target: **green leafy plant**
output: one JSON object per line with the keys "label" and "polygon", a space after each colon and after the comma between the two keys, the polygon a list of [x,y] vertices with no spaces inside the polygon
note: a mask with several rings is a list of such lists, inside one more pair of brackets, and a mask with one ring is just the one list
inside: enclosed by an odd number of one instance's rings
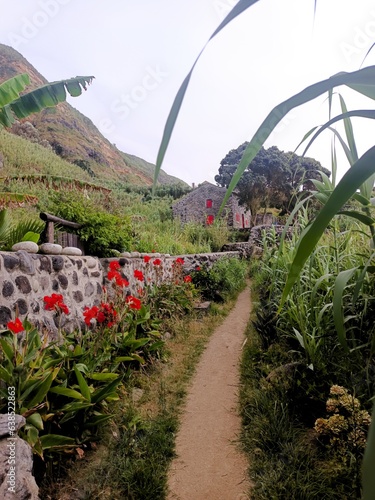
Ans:
{"label": "green leafy plant", "polygon": [[28,116],[33,113],[39,112],[47,107],[52,107],[66,100],[67,93],[74,97],[81,95],[82,90],[86,90],[87,86],[92,82],[94,76],[82,76],[50,83],[19,96],[30,83],[29,75],[25,73],[16,76],[0,84],[0,127],[10,127],[15,121],[15,116],[20,119]]}
{"label": "green leafy plant", "polygon": [[84,241],[87,248],[87,253],[93,255],[100,257],[112,256],[119,252],[128,250],[132,243],[132,231],[130,221],[128,217],[112,214],[101,209],[83,195],[62,193],[54,196],[50,206],[54,214],[68,220],[82,224],[82,227],[76,231],[82,241]]}
{"label": "green leafy plant", "polygon": [[205,299],[212,300],[221,301],[228,297],[233,295],[244,287],[248,271],[248,267],[246,261],[241,260],[234,258],[224,258],[217,261],[209,268],[204,265],[195,270],[192,276],[192,280]]}
{"label": "green leafy plant", "polygon": [[1,352],[0,380],[6,385],[0,388],[3,404],[0,411],[4,412],[7,399],[7,388],[14,388],[14,412],[26,417],[26,425],[20,434],[32,447],[35,453],[42,456],[44,448],[55,449],[64,449],[74,446],[75,440],[61,436],[48,435],[48,446],[45,441],[46,437],[42,437],[46,424],[54,415],[49,412],[48,393],[60,370],[60,360],[51,357],[46,337],[41,338],[38,330],[26,321],[22,324],[19,319],[8,324],[11,330],[3,332],[0,340]]}
{"label": "green leafy plant", "polygon": [[9,251],[15,243],[18,243],[24,241],[31,241],[38,243],[40,235],[44,228],[44,222],[37,220],[29,219],[15,223],[12,221],[8,210],[4,209],[0,211],[0,248],[5,251]]}

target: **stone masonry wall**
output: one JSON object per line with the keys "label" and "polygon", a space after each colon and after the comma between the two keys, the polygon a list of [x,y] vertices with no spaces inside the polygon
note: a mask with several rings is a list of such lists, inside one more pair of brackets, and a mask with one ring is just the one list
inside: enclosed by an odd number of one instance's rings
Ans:
{"label": "stone masonry wall", "polygon": [[[22,250],[17,252],[0,252],[0,328],[5,328],[7,323],[15,318],[17,313],[21,320],[26,317],[41,330],[45,329],[54,337],[60,328],[65,331],[83,327],[83,311],[86,306],[91,307],[100,303],[102,296],[102,286],[108,284],[106,277],[110,262],[116,260],[120,262],[122,275],[130,282],[129,293],[136,294],[142,284],[134,278],[134,269],[140,269],[150,280],[151,284],[160,282],[171,274],[173,263],[178,256],[172,257],[168,255],[150,254],[151,260],[147,265],[142,257],[147,254],[131,253],[125,253],[118,259],[100,259],[87,256],[75,256],[30,254]],[[214,262],[224,257],[240,258],[240,253],[235,251],[212,254],[196,254],[179,256],[184,258],[184,273],[188,274],[197,266],[206,265],[210,268]],[[69,315],[64,315],[60,318],[56,316],[55,311],[45,311],[43,298],[54,293],[61,294],[70,311]],[[154,259],[160,259],[162,265],[158,266],[153,265]]]}
{"label": "stone masonry wall", "polygon": [[[27,316],[30,321],[41,329],[45,328],[52,333],[57,333],[59,326],[68,331],[80,326],[82,318],[82,311],[85,306],[91,307],[98,299],[102,292],[103,275],[102,266],[98,259],[91,257],[69,257],[61,255],[51,255],[31,254],[21,250],[17,252],[0,252],[0,327],[4,327],[6,323],[15,317],[17,311],[20,318],[23,319]],[[43,297],[54,293],[62,294],[70,310],[69,317],[56,318],[54,311],[45,311]],[[61,325],[57,324],[61,319]]]}

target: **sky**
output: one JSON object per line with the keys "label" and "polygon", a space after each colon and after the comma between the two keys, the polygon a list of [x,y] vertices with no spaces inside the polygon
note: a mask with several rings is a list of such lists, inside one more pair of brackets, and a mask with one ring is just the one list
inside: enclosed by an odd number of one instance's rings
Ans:
{"label": "sky", "polygon": [[[91,119],[103,134],[121,150],[155,163],[166,120],[177,91],[205,43],[236,2],[236,0],[85,0],[23,0],[19,2],[1,1],[0,42],[16,48],[49,82],[81,75],[94,75],[96,80],[82,96],[68,100],[72,105]],[[318,0],[314,17],[314,0],[260,0],[231,23],[208,44],[195,68],[162,168],[189,183],[213,182],[221,161],[230,150],[249,140],[274,106],[310,85],[342,71],[353,71],[359,69],[368,50],[375,41],[375,6],[373,0]],[[294,151],[307,131],[328,121],[328,103],[325,95],[310,103],[291,111],[266,141],[265,147],[275,146],[284,151]],[[353,124],[360,155],[373,144],[375,128],[371,121],[355,118]],[[326,130],[307,153],[330,169],[330,147],[332,134]],[[340,88],[349,109],[369,107],[368,100],[345,88]],[[348,165],[343,154],[339,153],[339,178],[347,171]],[[367,66],[375,64],[375,47],[362,65]]]}

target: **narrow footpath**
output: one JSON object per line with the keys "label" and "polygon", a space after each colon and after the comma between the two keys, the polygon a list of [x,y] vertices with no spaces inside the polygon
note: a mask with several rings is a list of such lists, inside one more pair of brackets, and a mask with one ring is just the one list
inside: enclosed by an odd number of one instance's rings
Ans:
{"label": "narrow footpath", "polygon": [[251,307],[250,291],[248,286],[239,296],[235,306],[219,328],[215,330],[201,358],[191,384],[176,440],[176,451],[177,457],[172,463],[168,480],[169,494],[167,500],[247,500],[250,486],[247,474],[247,460],[239,451],[238,438],[241,427],[241,421],[238,412],[238,404],[240,373],[239,368],[245,330],[249,319]]}

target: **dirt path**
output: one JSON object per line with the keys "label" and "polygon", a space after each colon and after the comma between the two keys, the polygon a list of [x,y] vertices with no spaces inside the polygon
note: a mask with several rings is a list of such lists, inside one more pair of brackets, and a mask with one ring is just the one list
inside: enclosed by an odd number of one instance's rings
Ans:
{"label": "dirt path", "polygon": [[250,485],[247,479],[247,461],[237,448],[236,441],[240,431],[241,422],[237,412],[238,408],[239,364],[245,329],[249,319],[251,304],[249,287],[240,294],[235,306],[223,323],[213,334],[198,366],[190,388],[176,443],[177,458],[172,462],[168,481],[169,491],[168,500],[245,500],[249,498],[248,493]]}

